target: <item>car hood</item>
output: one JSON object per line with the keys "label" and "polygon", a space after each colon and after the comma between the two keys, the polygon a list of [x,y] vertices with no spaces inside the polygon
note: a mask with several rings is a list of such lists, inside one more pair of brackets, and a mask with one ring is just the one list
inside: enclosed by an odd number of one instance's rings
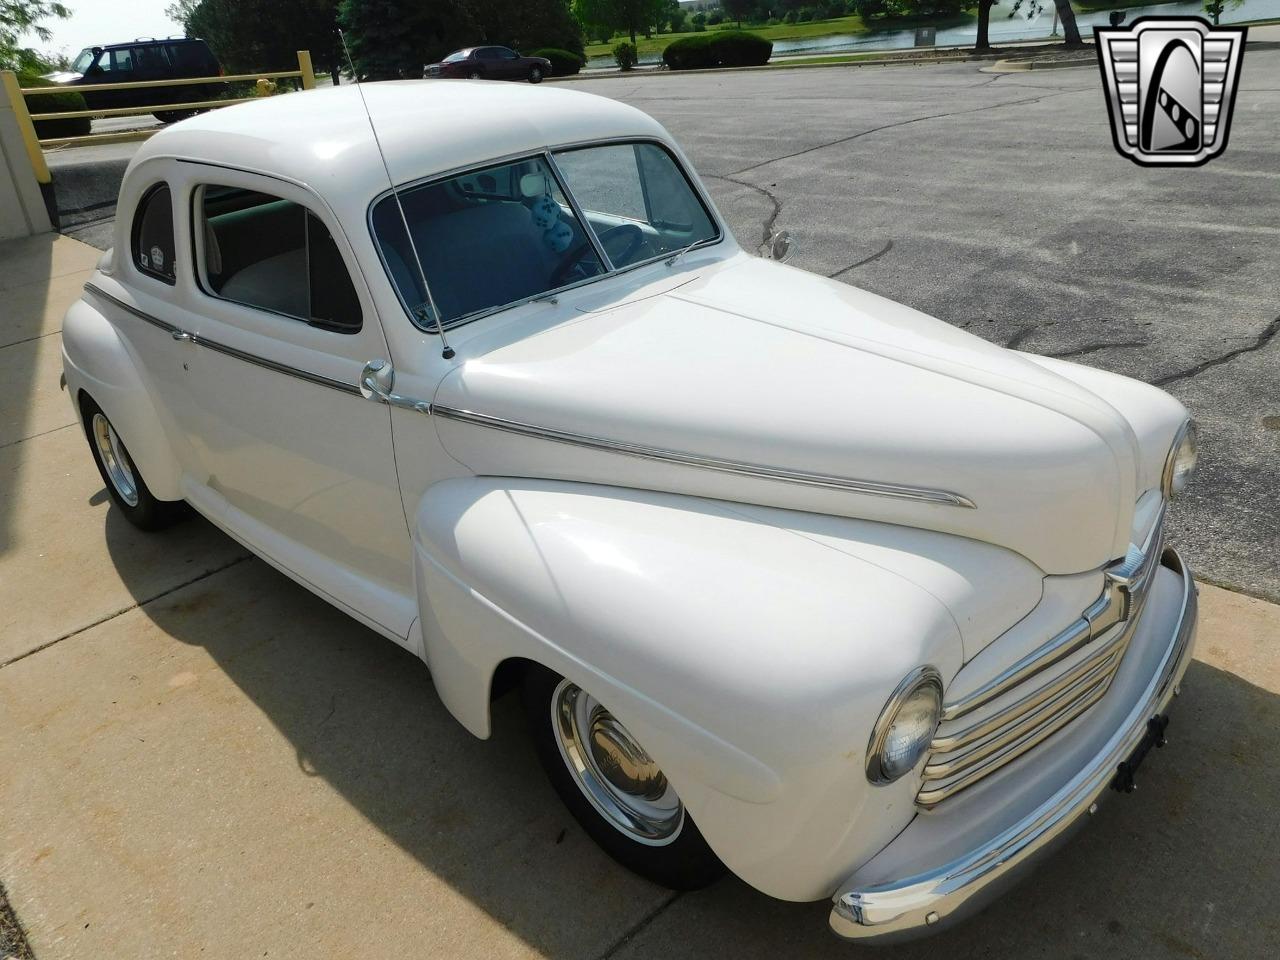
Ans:
{"label": "car hood", "polygon": [[75,72],[65,71],[54,72],[43,75],[42,78],[53,83],[62,84],[72,83],[82,79],[82,74]]}
{"label": "car hood", "polygon": [[556,478],[652,489],[894,523],[955,534],[1013,549],[1052,575],[1092,570],[1125,554],[1140,482],[1157,470],[1179,420],[1170,412],[1147,451],[1129,421],[1098,392],[1056,370],[881,297],[769,261],[739,255],[664,293],[604,307],[470,359],[445,378],[435,399],[437,429],[448,452],[478,474]]}

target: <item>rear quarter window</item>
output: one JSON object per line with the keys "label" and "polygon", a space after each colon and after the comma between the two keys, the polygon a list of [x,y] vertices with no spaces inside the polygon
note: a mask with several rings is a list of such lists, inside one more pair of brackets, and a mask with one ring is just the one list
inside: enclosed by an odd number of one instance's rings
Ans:
{"label": "rear quarter window", "polygon": [[175,283],[175,249],[172,200],[170,188],[163,183],[150,188],[142,197],[135,212],[132,227],[131,253],[134,265],[142,273],[171,285]]}

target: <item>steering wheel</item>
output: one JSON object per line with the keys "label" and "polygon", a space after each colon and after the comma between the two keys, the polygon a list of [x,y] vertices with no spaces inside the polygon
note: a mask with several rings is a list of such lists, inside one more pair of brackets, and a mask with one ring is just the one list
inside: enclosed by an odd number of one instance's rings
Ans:
{"label": "steering wheel", "polygon": [[[629,260],[639,249],[645,239],[644,232],[636,224],[623,224],[608,229],[599,235],[600,245],[609,251],[610,259],[616,262]],[[551,278],[551,285],[553,289],[564,285],[573,270],[581,266],[585,254],[593,251],[589,238],[569,251],[554,271]],[[616,256],[609,249],[610,241],[621,237],[628,237],[626,245]]]}

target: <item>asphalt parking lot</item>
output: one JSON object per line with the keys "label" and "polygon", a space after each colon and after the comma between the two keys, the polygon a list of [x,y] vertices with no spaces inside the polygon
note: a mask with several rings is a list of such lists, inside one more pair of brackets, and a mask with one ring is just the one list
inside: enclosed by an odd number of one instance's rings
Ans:
{"label": "asphalt parking lot", "polygon": [[1196,484],[1171,517],[1174,536],[1195,557],[1199,576],[1280,602],[1280,336],[1280,49],[1248,51],[1227,153],[1197,169],[1142,169],[1115,153],[1096,67],[990,75],[974,64],[797,70],[592,80],[572,86],[631,103],[662,121],[682,143],[744,247],[759,244],[766,224],[789,230],[799,243],[792,264],[887,296],[1002,344],[1079,361],[1162,385],[1184,402],[1202,425],[1202,461]]}
{"label": "asphalt parking lot", "polygon": [[[1169,746],[1147,760],[1136,796],[1111,799],[1079,838],[984,915],[931,941],[869,952],[829,938],[825,904],[779,904],[729,877],[701,893],[674,894],[635,879],[598,852],[561,807],[535,762],[513,697],[498,703],[493,741],[476,742],[446,714],[421,664],[269,568],[198,518],[156,537],[137,533],[112,510],[57,381],[60,318],[97,256],[66,239],[0,249],[0,297],[10,321],[0,328],[0,600],[0,876],[38,959],[155,956],[681,958],[1129,958],[1243,960],[1280,955],[1273,891],[1280,888],[1280,743],[1280,607],[1206,585],[1199,647],[1174,713]],[[1093,70],[996,76],[965,66],[810,70],[583,81],[577,86],[632,101],[667,124],[685,145],[744,245],[773,223],[798,237],[796,264],[904,301],[988,337],[1166,383],[1204,424],[1205,464],[1174,532],[1198,574],[1277,599],[1275,490],[1280,392],[1274,331],[1280,276],[1275,209],[1280,101],[1280,52],[1249,53],[1229,153],[1196,171],[1142,171],[1114,155]]]}

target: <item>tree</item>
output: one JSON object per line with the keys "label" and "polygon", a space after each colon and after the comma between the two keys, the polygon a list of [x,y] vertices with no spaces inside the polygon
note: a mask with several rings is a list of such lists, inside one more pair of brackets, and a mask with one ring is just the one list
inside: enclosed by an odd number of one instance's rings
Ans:
{"label": "tree", "polygon": [[51,31],[43,24],[50,19],[67,19],[72,12],[61,3],[44,0],[0,0],[0,68],[44,72],[48,65],[48,58],[31,48],[19,45],[28,34],[34,35],[41,43],[47,43],[52,37]]}
{"label": "tree", "polygon": [[[1062,26],[1065,44],[1070,47],[1080,47],[1082,43],[1074,11],[1070,4],[1070,0],[1052,0],[1058,11],[1058,16]],[[1042,5],[1046,0],[1015,0],[1009,16],[1012,17],[1018,14],[1025,6],[1027,19],[1033,19],[1046,8]]]}
{"label": "tree", "polygon": [[166,15],[183,24],[186,36],[204,38],[228,71],[234,73],[288,68],[295,63],[296,50],[310,50],[315,68],[330,72],[336,83],[339,69],[346,64],[336,30],[338,0],[177,0],[166,9]]}
{"label": "tree", "polygon": [[627,33],[632,44],[636,42],[637,31],[645,32],[662,20],[666,0],[575,0],[574,11],[581,23],[607,24],[613,28]]}
{"label": "tree", "polygon": [[379,80],[421,76],[422,64],[431,62],[476,39],[480,29],[463,0],[433,0],[429,4],[417,0],[340,0],[338,23],[346,32],[357,74],[362,79]]}
{"label": "tree", "polygon": [[524,51],[547,47],[568,50],[581,56],[584,51],[582,26],[570,10],[569,0],[469,0],[466,4],[480,29],[479,39],[485,42],[507,46]]}
{"label": "tree", "polygon": [[739,28],[741,27],[743,18],[752,12],[754,5],[754,0],[722,0],[722,6],[727,16],[736,21]]}
{"label": "tree", "polygon": [[1244,2],[1244,0],[1203,0],[1203,6],[1205,11],[1212,19],[1214,26],[1218,25],[1222,14],[1228,6],[1239,8]]}
{"label": "tree", "polygon": [[975,51],[981,51],[990,49],[989,36],[989,24],[991,7],[1000,0],[978,0],[978,10],[977,33],[975,43]]}

